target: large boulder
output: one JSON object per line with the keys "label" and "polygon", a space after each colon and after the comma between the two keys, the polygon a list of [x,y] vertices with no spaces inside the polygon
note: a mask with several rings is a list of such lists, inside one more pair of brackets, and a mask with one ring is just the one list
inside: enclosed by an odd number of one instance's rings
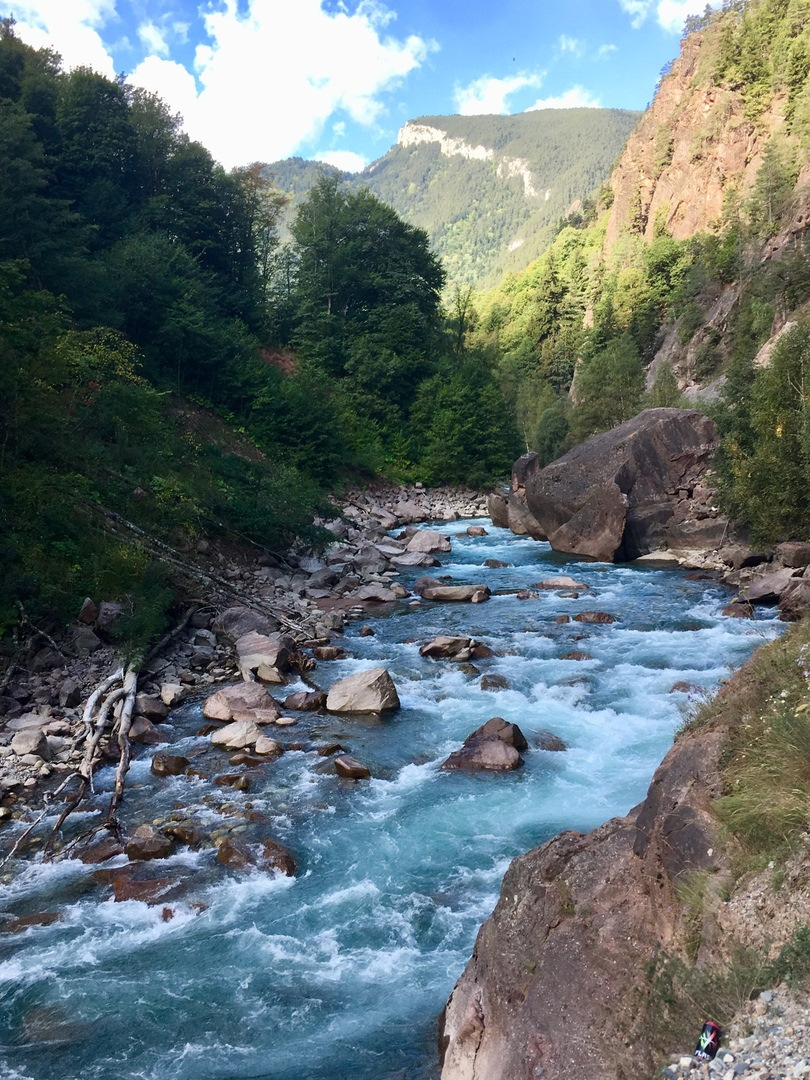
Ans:
{"label": "large boulder", "polygon": [[451,543],[448,537],[436,531],[428,530],[417,530],[407,544],[408,551],[422,553],[451,552]]}
{"label": "large boulder", "polygon": [[292,663],[296,650],[295,642],[290,636],[276,633],[266,634],[251,631],[237,638],[235,645],[240,669],[245,679],[249,680],[262,667],[271,668],[281,672],[288,671]]}
{"label": "large boulder", "polygon": [[334,683],[328,692],[326,706],[330,712],[353,712],[376,713],[400,708],[400,703],[396,688],[388,672],[383,668],[378,667],[363,671]]}
{"label": "large boulder", "polygon": [[471,648],[473,644],[473,639],[461,636],[439,635],[437,637],[421,646],[419,652],[421,656],[439,660],[453,660],[457,662],[465,662],[471,658]]}
{"label": "large boulder", "polygon": [[261,729],[255,723],[248,719],[243,719],[232,723],[212,734],[211,739],[212,745],[229,750],[238,750],[256,746],[258,740],[263,737]]}
{"label": "large boulder", "polygon": [[421,594],[424,599],[436,602],[466,602],[479,603],[488,600],[492,593],[487,585],[469,585],[447,586],[437,585],[439,586],[423,588]]}
{"label": "large boulder", "polygon": [[509,528],[508,507],[508,497],[500,492],[493,492],[488,496],[487,507],[489,516],[494,526],[504,528]]}
{"label": "large boulder", "polygon": [[[260,711],[264,722],[271,722],[280,715],[276,704],[264,687],[257,683],[244,683],[226,687],[207,698],[203,705],[203,714],[206,719],[230,722],[238,714],[250,713]],[[265,717],[268,711],[275,715]]]}
{"label": "large boulder", "polygon": [[511,771],[520,767],[523,763],[520,755],[521,751],[528,749],[528,743],[519,727],[499,717],[493,717],[469,735],[460,749],[452,753],[443,763],[441,769],[449,771]]}
{"label": "large boulder", "polygon": [[214,622],[212,628],[216,635],[234,643],[242,636],[251,632],[267,635],[274,633],[278,628],[277,624],[268,617],[243,606],[234,606],[223,611]]}
{"label": "large boulder", "polygon": [[716,540],[726,525],[704,501],[711,496],[700,482],[720,440],[715,422],[696,410],[661,408],[647,410],[610,431],[592,437],[543,469],[534,458],[523,470],[527,505],[555,550],[605,561],[632,560],[659,548],[695,547]]}

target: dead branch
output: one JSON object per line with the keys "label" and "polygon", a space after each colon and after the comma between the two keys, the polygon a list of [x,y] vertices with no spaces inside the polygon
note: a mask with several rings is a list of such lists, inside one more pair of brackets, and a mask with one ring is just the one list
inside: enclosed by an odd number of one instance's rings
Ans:
{"label": "dead branch", "polygon": [[108,827],[113,825],[116,821],[116,814],[118,805],[123,797],[125,778],[129,768],[131,756],[131,744],[129,735],[134,707],[138,676],[138,668],[131,666],[127,672],[122,690],[124,699],[118,723],[118,733],[119,761],[115,777],[114,789],[111,798],[106,821]]}
{"label": "dead branch", "polygon": [[307,633],[300,625],[292,620],[283,610],[272,605],[261,603],[235,589],[229,581],[214,574],[207,573],[195,564],[184,558],[182,554],[163,542],[149,535],[142,529],[115,512],[105,508],[97,507],[93,508],[104,517],[108,524],[104,526],[107,531],[121,539],[125,539],[119,529],[123,529],[137,537],[146,551],[158,560],[176,567],[198,586],[207,589],[213,585],[221,589],[224,593],[244,606],[264,614],[268,614],[288,629],[306,637]]}
{"label": "dead branch", "polygon": [[[49,807],[46,805],[39,816],[18,838],[14,845],[6,857],[0,863],[0,868],[4,867],[14,856],[21,848],[24,841],[30,834],[41,822],[48,812]],[[51,800],[62,792],[74,775],[70,774],[51,794]]]}

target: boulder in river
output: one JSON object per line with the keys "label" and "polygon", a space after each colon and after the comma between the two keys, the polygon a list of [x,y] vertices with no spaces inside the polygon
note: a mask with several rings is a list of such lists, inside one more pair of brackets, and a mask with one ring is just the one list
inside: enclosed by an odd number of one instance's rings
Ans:
{"label": "boulder in river", "polygon": [[421,594],[424,599],[436,602],[464,602],[479,603],[490,599],[491,591],[487,585],[443,585],[431,586],[424,588]]}
{"label": "boulder in river", "polygon": [[158,777],[177,776],[183,774],[190,764],[189,759],[182,755],[173,755],[161,752],[154,755],[151,764],[151,772]]}
{"label": "boulder in river", "polygon": [[246,682],[226,687],[207,698],[203,706],[203,714],[206,719],[229,721],[233,719],[235,714],[248,712],[259,709],[275,711],[275,716],[279,715],[277,707],[265,688],[258,683]]}
{"label": "boulder in river", "polygon": [[574,616],[574,620],[581,623],[599,625],[616,623],[616,617],[606,612],[594,611],[584,611]]}
{"label": "boulder in river", "polygon": [[420,647],[419,652],[421,656],[439,660],[453,660],[460,662],[469,660],[471,656],[471,647],[474,643],[472,638],[460,636],[439,635],[435,638]]}
{"label": "boulder in river", "polygon": [[433,554],[437,552],[451,552],[451,543],[448,537],[441,533],[431,530],[417,530],[409,540],[407,546],[407,551]]}
{"label": "boulder in river", "polygon": [[260,850],[239,837],[228,837],[218,846],[217,861],[230,869],[251,871],[257,869],[265,871],[277,870],[289,877],[296,874],[296,864],[290,852],[276,841],[268,839],[264,840]]}
{"label": "boulder in river", "polygon": [[452,753],[440,767],[445,771],[512,771],[523,764],[520,752],[528,748],[528,743],[519,727],[499,717],[493,717],[469,735],[460,749]]}
{"label": "boulder in river", "polygon": [[252,720],[247,719],[234,722],[214,732],[211,736],[212,745],[230,750],[237,750],[255,746],[262,735],[261,729]]}
{"label": "boulder in river", "polygon": [[432,554],[425,552],[411,551],[392,557],[391,561],[393,565],[402,568],[428,568],[440,565],[439,561]]}
{"label": "boulder in river", "polygon": [[343,778],[357,780],[371,778],[371,773],[367,766],[366,766],[352,756],[344,754],[336,758],[334,763],[337,774]]}
{"label": "boulder in river", "polygon": [[567,750],[567,745],[561,738],[552,732],[544,729],[537,732],[536,740],[536,744],[539,749],[551,752],[562,752]]}
{"label": "boulder in river", "polygon": [[508,507],[507,497],[502,492],[493,492],[488,496],[487,507],[487,512],[494,526],[502,528],[509,528]]}
{"label": "boulder in river", "polygon": [[708,504],[711,493],[700,483],[720,439],[715,423],[697,410],[652,408],[611,430],[592,437],[543,469],[535,460],[525,473],[526,503],[556,551],[589,556],[602,561],[628,561],[662,547],[718,546],[727,525]]}
{"label": "boulder in river", "polygon": [[775,604],[779,602],[782,596],[790,587],[794,578],[798,571],[793,568],[785,568],[755,578],[748,586],[741,591],[744,597],[749,603],[770,604]]}
{"label": "boulder in river", "polygon": [[307,711],[317,711],[325,707],[327,696],[323,691],[306,691],[298,692],[288,696],[283,703],[284,710]]}
{"label": "boulder in river", "polygon": [[581,582],[577,582],[569,576],[557,576],[548,578],[532,584],[531,588],[535,589],[546,590],[569,589],[583,591],[588,589],[587,585]]}
{"label": "boulder in river", "polygon": [[327,695],[326,708],[331,712],[357,712],[376,713],[398,709],[400,702],[395,685],[386,669],[378,667],[359,672],[332,685]]}
{"label": "boulder in river", "polygon": [[130,861],[161,859],[169,857],[173,851],[174,845],[172,839],[164,835],[157,829],[150,825],[140,825],[125,843],[125,853]]}

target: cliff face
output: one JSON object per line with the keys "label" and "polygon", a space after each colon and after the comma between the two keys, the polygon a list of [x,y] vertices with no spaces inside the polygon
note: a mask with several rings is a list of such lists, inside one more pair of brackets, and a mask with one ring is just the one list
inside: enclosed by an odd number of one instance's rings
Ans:
{"label": "cliff face", "polygon": [[682,951],[687,927],[674,889],[678,877],[691,870],[720,869],[723,863],[709,806],[722,787],[717,764],[725,733],[716,729],[687,735],[671,750],[656,773],[644,802],[626,817],[614,819],[587,836],[568,831],[513,861],[504,879],[496,910],[479,932],[473,956],[448,1002],[439,1027],[444,1080],[527,1080],[542,1075],[545,1080],[591,1080],[595,1077],[633,1080],[651,1076],[661,1051],[660,1034],[648,1021],[645,1003],[649,996],[647,966],[660,954]]}
{"label": "cliff face", "polygon": [[715,30],[691,34],[682,44],[682,53],[662,82],[654,100],[627,141],[625,150],[609,181],[614,197],[606,235],[606,246],[609,250],[623,230],[633,226],[651,240],[657,223],[664,223],[672,236],[681,240],[708,229],[722,214],[724,193],[734,186],[743,194],[751,191],[769,138],[784,125],[784,100],[776,97],[755,123],[745,118],[744,102],[739,92],[712,84],[707,71],[707,55],[714,47]]}

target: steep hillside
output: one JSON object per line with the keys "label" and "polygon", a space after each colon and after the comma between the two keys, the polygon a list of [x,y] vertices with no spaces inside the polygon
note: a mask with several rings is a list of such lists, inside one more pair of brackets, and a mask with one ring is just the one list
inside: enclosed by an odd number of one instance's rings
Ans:
{"label": "steep hillside", "polygon": [[[810,467],[810,418],[803,386],[810,328],[806,318],[810,284],[806,239],[810,210],[810,8],[807,0],[729,0],[720,12],[702,17],[630,139],[607,185],[600,189],[594,223],[572,221],[533,265],[480,300],[470,340],[497,353],[502,382],[515,409],[527,445],[546,463],[588,436],[629,419],[644,406],[678,405],[688,401],[715,402],[724,439],[717,467],[727,511],[761,539],[771,541],[810,526],[810,496],[802,479]],[[765,499],[769,487],[786,494]]]}
{"label": "steep hillside", "polygon": [[[513,116],[430,116],[409,121],[400,131],[397,144],[382,158],[357,175],[346,178],[352,187],[366,187],[398,211],[407,222],[425,229],[452,282],[492,286],[505,272],[523,269],[545,249],[565,214],[583,216],[583,203],[605,179],[640,114],[622,110],[566,109],[537,111]],[[268,166],[276,187],[292,195],[289,215],[322,171],[335,172],[330,167],[296,158]]]}

